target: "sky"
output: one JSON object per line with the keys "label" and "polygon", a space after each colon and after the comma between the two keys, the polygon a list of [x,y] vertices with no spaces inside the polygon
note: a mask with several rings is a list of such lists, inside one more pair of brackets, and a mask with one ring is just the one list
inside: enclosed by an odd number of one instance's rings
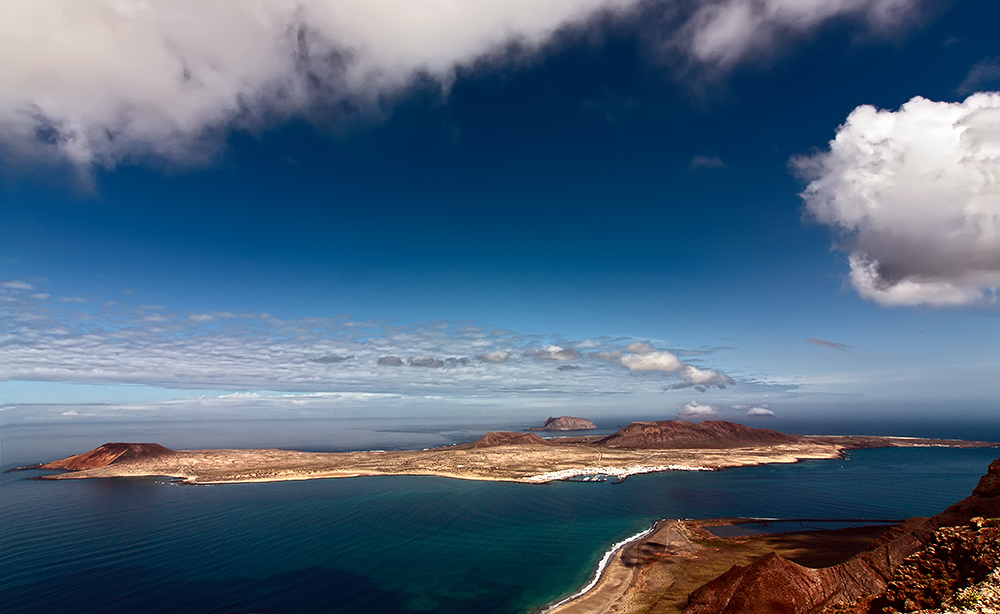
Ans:
{"label": "sky", "polygon": [[998,422],[1000,390],[1000,48],[994,38],[1000,7],[994,0],[505,0],[401,2],[397,0],[135,1],[8,0],[0,10],[0,312],[0,424],[158,419],[404,416],[540,421],[562,413],[606,419],[735,419],[762,426],[826,420],[890,425],[902,434],[910,423]]}

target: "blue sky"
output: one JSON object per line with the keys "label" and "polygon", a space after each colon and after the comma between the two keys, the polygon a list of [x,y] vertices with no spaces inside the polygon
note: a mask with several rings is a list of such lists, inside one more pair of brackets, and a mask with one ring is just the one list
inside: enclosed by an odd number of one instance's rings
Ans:
{"label": "blue sky", "polygon": [[777,419],[994,420],[1000,389],[996,289],[1000,284],[1000,136],[1000,52],[994,40],[1000,5],[984,0],[573,2],[422,3],[314,1],[279,3],[151,3],[141,12],[106,3],[11,2],[2,10],[5,94],[0,97],[0,412],[6,422],[141,416],[336,416],[342,413],[529,416],[560,412],[622,417]]}

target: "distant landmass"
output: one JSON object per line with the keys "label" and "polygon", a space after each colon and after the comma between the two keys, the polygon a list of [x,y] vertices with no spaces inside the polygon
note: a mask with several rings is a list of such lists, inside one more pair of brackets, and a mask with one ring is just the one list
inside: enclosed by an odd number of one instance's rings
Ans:
{"label": "distant landmass", "polygon": [[588,419],[578,417],[563,416],[559,417],[549,417],[542,427],[531,427],[524,430],[528,431],[565,431],[588,430],[597,429],[596,425]]}
{"label": "distant landmass", "polygon": [[425,450],[324,453],[274,449],[198,450],[174,451],[154,443],[108,443],[86,453],[35,466],[29,469],[58,469],[70,472],[43,476],[38,479],[71,479],[137,476],[169,476],[190,483],[253,482],[386,475],[431,475],[454,478],[542,483],[588,475],[613,476],[622,479],[635,474],[675,470],[709,470],[774,463],[790,463],[808,459],[840,459],[844,449],[929,446],[962,447],[992,447],[997,443],[884,437],[816,436],[792,435],[725,421],[688,422],[672,420],[655,422],[634,422],[609,436],[564,437],[547,440],[533,433],[493,431],[472,443]]}

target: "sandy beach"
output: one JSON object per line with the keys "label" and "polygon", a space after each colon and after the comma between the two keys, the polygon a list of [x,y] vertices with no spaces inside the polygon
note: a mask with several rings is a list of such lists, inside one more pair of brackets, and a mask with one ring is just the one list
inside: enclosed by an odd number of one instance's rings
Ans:
{"label": "sandy beach", "polygon": [[729,538],[715,537],[706,527],[746,522],[739,519],[687,520],[664,519],[657,522],[651,531],[613,547],[596,581],[578,594],[544,610],[545,614],[680,614],[686,606],[691,591],[722,574],[734,565],[745,565],[772,551],[801,564],[816,567],[830,566],[844,561],[865,548],[888,527],[884,525],[824,531],[813,530]]}

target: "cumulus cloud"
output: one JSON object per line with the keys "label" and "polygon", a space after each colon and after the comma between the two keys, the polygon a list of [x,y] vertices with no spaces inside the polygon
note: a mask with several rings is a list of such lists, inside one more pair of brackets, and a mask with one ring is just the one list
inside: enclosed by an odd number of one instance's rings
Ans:
{"label": "cumulus cloud", "polygon": [[710,369],[701,369],[687,364],[678,374],[683,380],[670,386],[667,388],[675,390],[689,388],[694,388],[700,392],[704,392],[709,388],[714,386],[724,390],[727,385],[734,385],[734,380],[726,375]]}
{"label": "cumulus cloud", "polygon": [[526,355],[542,360],[552,360],[564,362],[575,360],[581,356],[580,352],[571,348],[566,348],[556,345],[548,345],[548,346],[526,352]]}
{"label": "cumulus cloud", "polygon": [[840,343],[828,341],[820,339],[814,338],[810,338],[805,341],[811,344],[818,345],[823,347],[827,347],[840,350],[850,349],[852,346]]}
{"label": "cumulus cloud", "polygon": [[681,381],[664,387],[663,390],[676,390],[690,388],[694,388],[702,392],[713,386],[723,389],[735,383],[731,377],[711,369],[701,369],[681,361],[675,354],[665,351],[652,351],[642,354],[625,354],[619,359],[620,363],[631,371],[648,372],[657,371],[676,375]]}
{"label": "cumulus cloud", "polygon": [[594,359],[609,362],[618,361],[623,355],[622,351],[615,350],[610,351],[589,352],[588,356]]}
{"label": "cumulus cloud", "polygon": [[625,347],[625,351],[636,354],[646,354],[653,353],[655,350],[649,343],[645,342],[633,342]]}
{"label": "cumulus cloud", "polygon": [[378,365],[389,366],[403,366],[403,362],[402,359],[396,356],[382,356],[378,358],[377,363]]}
{"label": "cumulus cloud", "polygon": [[408,362],[410,366],[429,368],[440,368],[444,366],[444,362],[442,360],[429,356],[414,356],[409,358]]}
{"label": "cumulus cloud", "polygon": [[648,353],[638,354],[626,354],[620,358],[620,363],[631,371],[657,371],[669,373],[676,372],[684,368],[684,363],[675,355],[669,352],[663,351],[653,351]]}
{"label": "cumulus cloud", "polygon": [[756,56],[771,52],[780,41],[810,33],[832,19],[850,18],[866,23],[875,31],[891,31],[911,17],[918,4],[918,0],[723,0],[704,2],[680,31],[678,38],[686,50],[699,62],[724,69]]}
{"label": "cumulus cloud", "polygon": [[480,354],[475,358],[483,362],[499,364],[507,362],[510,357],[510,352],[508,351],[497,350]]}
{"label": "cumulus cloud", "polygon": [[473,3],[427,0],[417,4],[396,0],[280,0],[272,2],[173,0],[151,0],[143,3],[12,0],[0,4],[0,64],[0,133],[7,146],[44,157],[59,157],[78,165],[113,165],[121,161],[150,156],[175,161],[208,159],[223,140],[215,132],[293,116],[320,102],[331,107],[343,101],[364,105],[407,86],[419,73],[446,83],[456,67],[502,49],[511,40],[530,48],[544,43],[559,27],[583,22],[600,11],[629,7],[635,0],[488,0]]}
{"label": "cumulus cloud", "polygon": [[936,102],[916,96],[897,111],[880,110],[868,105],[855,108],[830,143],[829,151],[792,161],[809,183],[802,195],[807,212],[816,220],[837,232],[841,248],[849,252],[850,281],[861,296],[886,306],[919,305],[947,306],[980,304],[994,297],[1000,277],[1000,93],[977,93],[958,103]]}
{"label": "cumulus cloud", "polygon": [[741,404],[739,405],[733,405],[732,408],[739,411],[745,411],[747,417],[770,417],[774,416],[774,412],[770,410],[768,404],[750,405]]}
{"label": "cumulus cloud", "polygon": [[714,418],[718,418],[720,415],[716,407],[708,404],[702,404],[696,401],[692,401],[682,406],[677,415],[677,418],[683,420],[701,420]]}
{"label": "cumulus cloud", "polygon": [[[543,47],[560,28],[584,26],[603,14],[632,18],[634,27],[657,27],[654,39],[670,41],[668,54],[690,58],[694,64],[716,68],[733,66],[771,48],[774,42],[809,32],[832,19],[852,18],[880,29],[895,25],[918,0],[726,0],[659,4],[628,0],[479,0],[475,2],[379,0],[278,0],[260,3],[243,0],[149,0],[140,3],[111,0],[7,0],[0,5],[0,67],[0,145],[21,160],[68,162],[83,170],[151,159],[183,164],[203,164],[213,159],[230,131],[265,127],[293,118],[348,108],[380,111],[378,107],[416,81],[436,81],[446,90],[457,68],[503,52],[512,43],[529,52]],[[663,18],[650,21],[640,16],[657,12]]]}

